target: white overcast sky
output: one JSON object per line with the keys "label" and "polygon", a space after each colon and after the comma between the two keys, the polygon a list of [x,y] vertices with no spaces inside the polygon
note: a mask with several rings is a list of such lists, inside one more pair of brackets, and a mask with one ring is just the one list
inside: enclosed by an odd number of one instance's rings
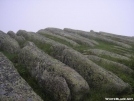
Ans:
{"label": "white overcast sky", "polygon": [[43,29],[47,27],[65,28],[69,28],[83,30],[88,31],[93,30],[98,32],[99,31],[103,31],[112,33],[117,34],[129,36],[134,36],[134,0],[0,0],[0,30],[6,32],[10,30],[16,32],[20,29],[23,29],[29,31],[33,31],[35,32],[39,30],[39,29]]}

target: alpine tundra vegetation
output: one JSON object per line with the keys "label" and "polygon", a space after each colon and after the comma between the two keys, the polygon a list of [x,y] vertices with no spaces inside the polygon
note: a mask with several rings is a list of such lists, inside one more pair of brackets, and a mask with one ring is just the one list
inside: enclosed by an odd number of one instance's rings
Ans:
{"label": "alpine tundra vegetation", "polygon": [[42,29],[36,32],[30,32],[23,30],[19,30],[16,34],[12,31],[8,31],[7,34],[0,30],[0,101],[105,101],[105,98],[134,98],[134,38],[132,37],[117,35],[105,32],[96,32],[92,30],[89,32],[67,28],[62,29],[54,28],[49,27],[49,28]]}

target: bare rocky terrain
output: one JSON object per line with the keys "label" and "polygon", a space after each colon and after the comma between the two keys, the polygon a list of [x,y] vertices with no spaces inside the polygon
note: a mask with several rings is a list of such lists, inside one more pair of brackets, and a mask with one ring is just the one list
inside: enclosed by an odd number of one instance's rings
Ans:
{"label": "bare rocky terrain", "polygon": [[105,32],[96,32],[92,30],[89,32],[78,30],[71,29],[67,28],[62,29],[54,28],[46,28],[40,30],[36,32],[30,32],[23,30],[19,30],[16,34],[12,31],[6,32],[0,31],[0,101],[105,101],[105,97],[114,98],[134,98],[134,38],[132,37],[117,35]]}

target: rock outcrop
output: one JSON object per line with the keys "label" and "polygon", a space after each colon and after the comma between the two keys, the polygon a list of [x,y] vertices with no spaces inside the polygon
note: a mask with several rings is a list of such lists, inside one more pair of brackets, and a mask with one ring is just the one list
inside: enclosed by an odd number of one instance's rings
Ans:
{"label": "rock outcrop", "polygon": [[91,60],[95,61],[100,62],[106,65],[111,65],[116,67],[118,69],[115,69],[121,71],[125,74],[126,72],[126,74],[130,74],[134,73],[134,71],[130,68],[129,67],[117,62],[116,62],[106,59],[93,55],[87,55],[86,57],[90,59]]}
{"label": "rock outcrop", "polygon": [[19,74],[11,62],[0,52],[0,101],[43,101],[33,90],[28,84]]}
{"label": "rock outcrop", "polygon": [[128,93],[131,88],[130,85],[129,85],[122,80],[117,76],[111,72],[106,70],[99,66],[94,63],[87,58],[85,58],[85,56],[78,52],[74,50],[68,48],[64,48],[59,45],[54,45],[56,46],[52,46],[51,48],[53,52],[53,56],[61,61],[66,64],[75,69],[79,74],[83,76],[90,86],[97,89],[97,88],[101,89],[110,90],[120,93],[125,91],[128,90]]}
{"label": "rock outcrop", "polygon": [[130,88],[130,86],[119,78],[119,77],[97,65],[91,61],[87,58],[85,58],[85,56],[78,52],[64,45],[47,38],[44,37],[37,34],[29,33],[24,33],[19,35],[27,36],[26,37],[31,40],[30,41],[42,43],[47,44],[49,44],[51,47],[49,51],[51,51],[52,54],[51,55],[62,62],[69,66],[78,72],[88,83],[91,87],[98,89],[112,90],[119,93],[123,92],[128,88]]}
{"label": "rock outcrop", "polygon": [[112,57],[113,58],[121,59],[129,61],[130,59],[128,57],[124,56],[111,52],[105,50],[99,49],[90,49],[86,51],[91,53],[89,54],[94,54],[99,56],[99,55]]}
{"label": "rock outcrop", "polygon": [[114,40],[113,40],[109,38],[107,38],[103,36],[96,32],[92,31],[88,32],[79,30],[75,30],[67,28],[64,28],[64,30],[65,32],[74,33],[82,36],[90,39],[97,39],[111,43],[121,46],[125,48],[132,48],[132,46],[125,43]]}
{"label": "rock outcrop", "polygon": [[23,36],[18,36],[12,31],[8,31],[7,34],[12,38],[16,40],[17,42],[22,43],[26,40],[25,39]]}
{"label": "rock outcrop", "polygon": [[86,45],[87,46],[92,47],[96,45],[98,45],[98,43],[94,40],[88,39],[84,37],[82,37],[79,35],[71,33],[68,33],[63,30],[56,28],[46,28],[45,31],[47,31],[57,35],[63,36],[68,38],[82,45]]}
{"label": "rock outcrop", "polygon": [[[73,41],[62,36],[57,35],[45,30],[40,30],[36,33],[38,33],[42,35],[49,35],[49,36],[58,38],[67,42],[71,45],[75,47],[79,46],[79,44],[74,41]],[[58,40],[58,39],[57,38],[57,40]]]}
{"label": "rock outcrop", "polygon": [[32,42],[28,42],[24,48],[23,48],[19,54],[19,59],[20,63],[26,64],[25,65],[28,69],[32,76],[34,76],[37,80],[43,89],[53,96],[57,101],[69,101],[70,98],[70,96],[73,101],[78,101],[82,99],[83,99],[84,95],[88,94],[89,90],[89,87],[86,81],[74,70],[62,63],[54,59],[46,54],[35,46]]}
{"label": "rock outcrop", "polygon": [[19,30],[16,34],[12,31],[8,31],[7,34],[1,31],[0,32],[0,101],[53,101],[93,101],[104,100],[106,96],[112,98],[116,97],[120,98],[133,97],[134,89],[134,44],[133,37],[129,37],[117,35],[112,34],[103,32],[96,32],[92,30],[89,32],[79,30],[75,30],[67,28],[62,29],[54,28],[46,28],[40,30],[36,32],[30,32],[23,30]]}
{"label": "rock outcrop", "polygon": [[8,35],[3,32],[0,32],[0,50],[11,53],[17,53],[19,51],[20,47],[17,41],[12,38]]}

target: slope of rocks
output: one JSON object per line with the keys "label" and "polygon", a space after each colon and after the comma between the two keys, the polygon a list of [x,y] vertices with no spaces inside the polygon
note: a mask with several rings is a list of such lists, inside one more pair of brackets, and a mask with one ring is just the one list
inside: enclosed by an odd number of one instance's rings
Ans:
{"label": "slope of rocks", "polygon": [[[39,49],[31,42],[29,42],[20,52],[18,56],[19,60],[19,62],[25,64],[25,65],[33,76],[35,77],[40,84],[42,88],[50,93],[54,96],[55,100],[60,101],[69,101],[67,100],[71,97],[74,101],[77,101],[83,98],[84,95],[89,92],[89,87],[86,81],[74,70],[49,56]],[[70,94],[70,90],[71,92],[73,94]],[[52,74],[52,76],[50,75],[48,74]],[[47,76],[48,78],[45,77]]]}
{"label": "slope of rocks", "polygon": [[[48,101],[43,97],[39,97],[41,93],[35,93],[32,88],[31,81],[26,81],[20,76],[21,72],[17,69],[19,65],[26,69],[31,77],[36,80],[37,84],[41,89],[45,96],[49,96],[51,101],[91,101],[89,100],[96,101],[97,99],[104,98],[108,95],[110,97],[125,97],[123,96],[134,97],[134,87],[134,42],[133,37],[122,36],[104,32],[95,32],[92,30],[89,32],[78,30],[71,29],[67,28],[62,29],[54,28],[46,28],[40,30],[36,32],[30,32],[23,30],[19,30],[16,34],[12,31],[8,31],[7,34],[1,31],[0,32],[0,100],[5,101],[11,100],[12,101]],[[97,93],[100,96],[96,96]]]}

